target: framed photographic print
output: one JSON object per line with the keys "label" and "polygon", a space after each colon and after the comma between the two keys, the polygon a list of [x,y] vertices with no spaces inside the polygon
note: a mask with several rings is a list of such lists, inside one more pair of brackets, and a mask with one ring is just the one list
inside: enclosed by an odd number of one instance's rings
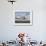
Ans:
{"label": "framed photographic print", "polygon": [[32,11],[20,10],[16,10],[15,15],[15,25],[32,25]]}

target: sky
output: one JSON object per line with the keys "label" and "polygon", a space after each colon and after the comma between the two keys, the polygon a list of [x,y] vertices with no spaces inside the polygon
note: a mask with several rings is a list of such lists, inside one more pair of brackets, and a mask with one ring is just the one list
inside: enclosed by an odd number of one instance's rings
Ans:
{"label": "sky", "polygon": [[30,15],[30,12],[16,12],[16,14],[15,12],[16,16],[23,16]]}

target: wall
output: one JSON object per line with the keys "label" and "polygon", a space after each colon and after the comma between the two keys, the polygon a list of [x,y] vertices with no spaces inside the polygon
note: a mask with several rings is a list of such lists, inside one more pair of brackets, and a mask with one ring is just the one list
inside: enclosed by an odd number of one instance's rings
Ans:
{"label": "wall", "polygon": [[[46,40],[46,35],[45,37],[46,33],[46,0],[17,0],[16,3],[13,4],[13,5],[9,2],[6,0],[0,0],[0,40],[9,40],[13,39],[14,40],[17,36],[18,32],[25,32],[31,35],[31,38],[38,41],[43,40],[43,41]],[[33,11],[33,25],[31,26],[15,26],[14,21],[15,14],[14,16],[15,12],[16,9],[27,9],[25,10],[30,9],[28,10],[32,9]]]}

